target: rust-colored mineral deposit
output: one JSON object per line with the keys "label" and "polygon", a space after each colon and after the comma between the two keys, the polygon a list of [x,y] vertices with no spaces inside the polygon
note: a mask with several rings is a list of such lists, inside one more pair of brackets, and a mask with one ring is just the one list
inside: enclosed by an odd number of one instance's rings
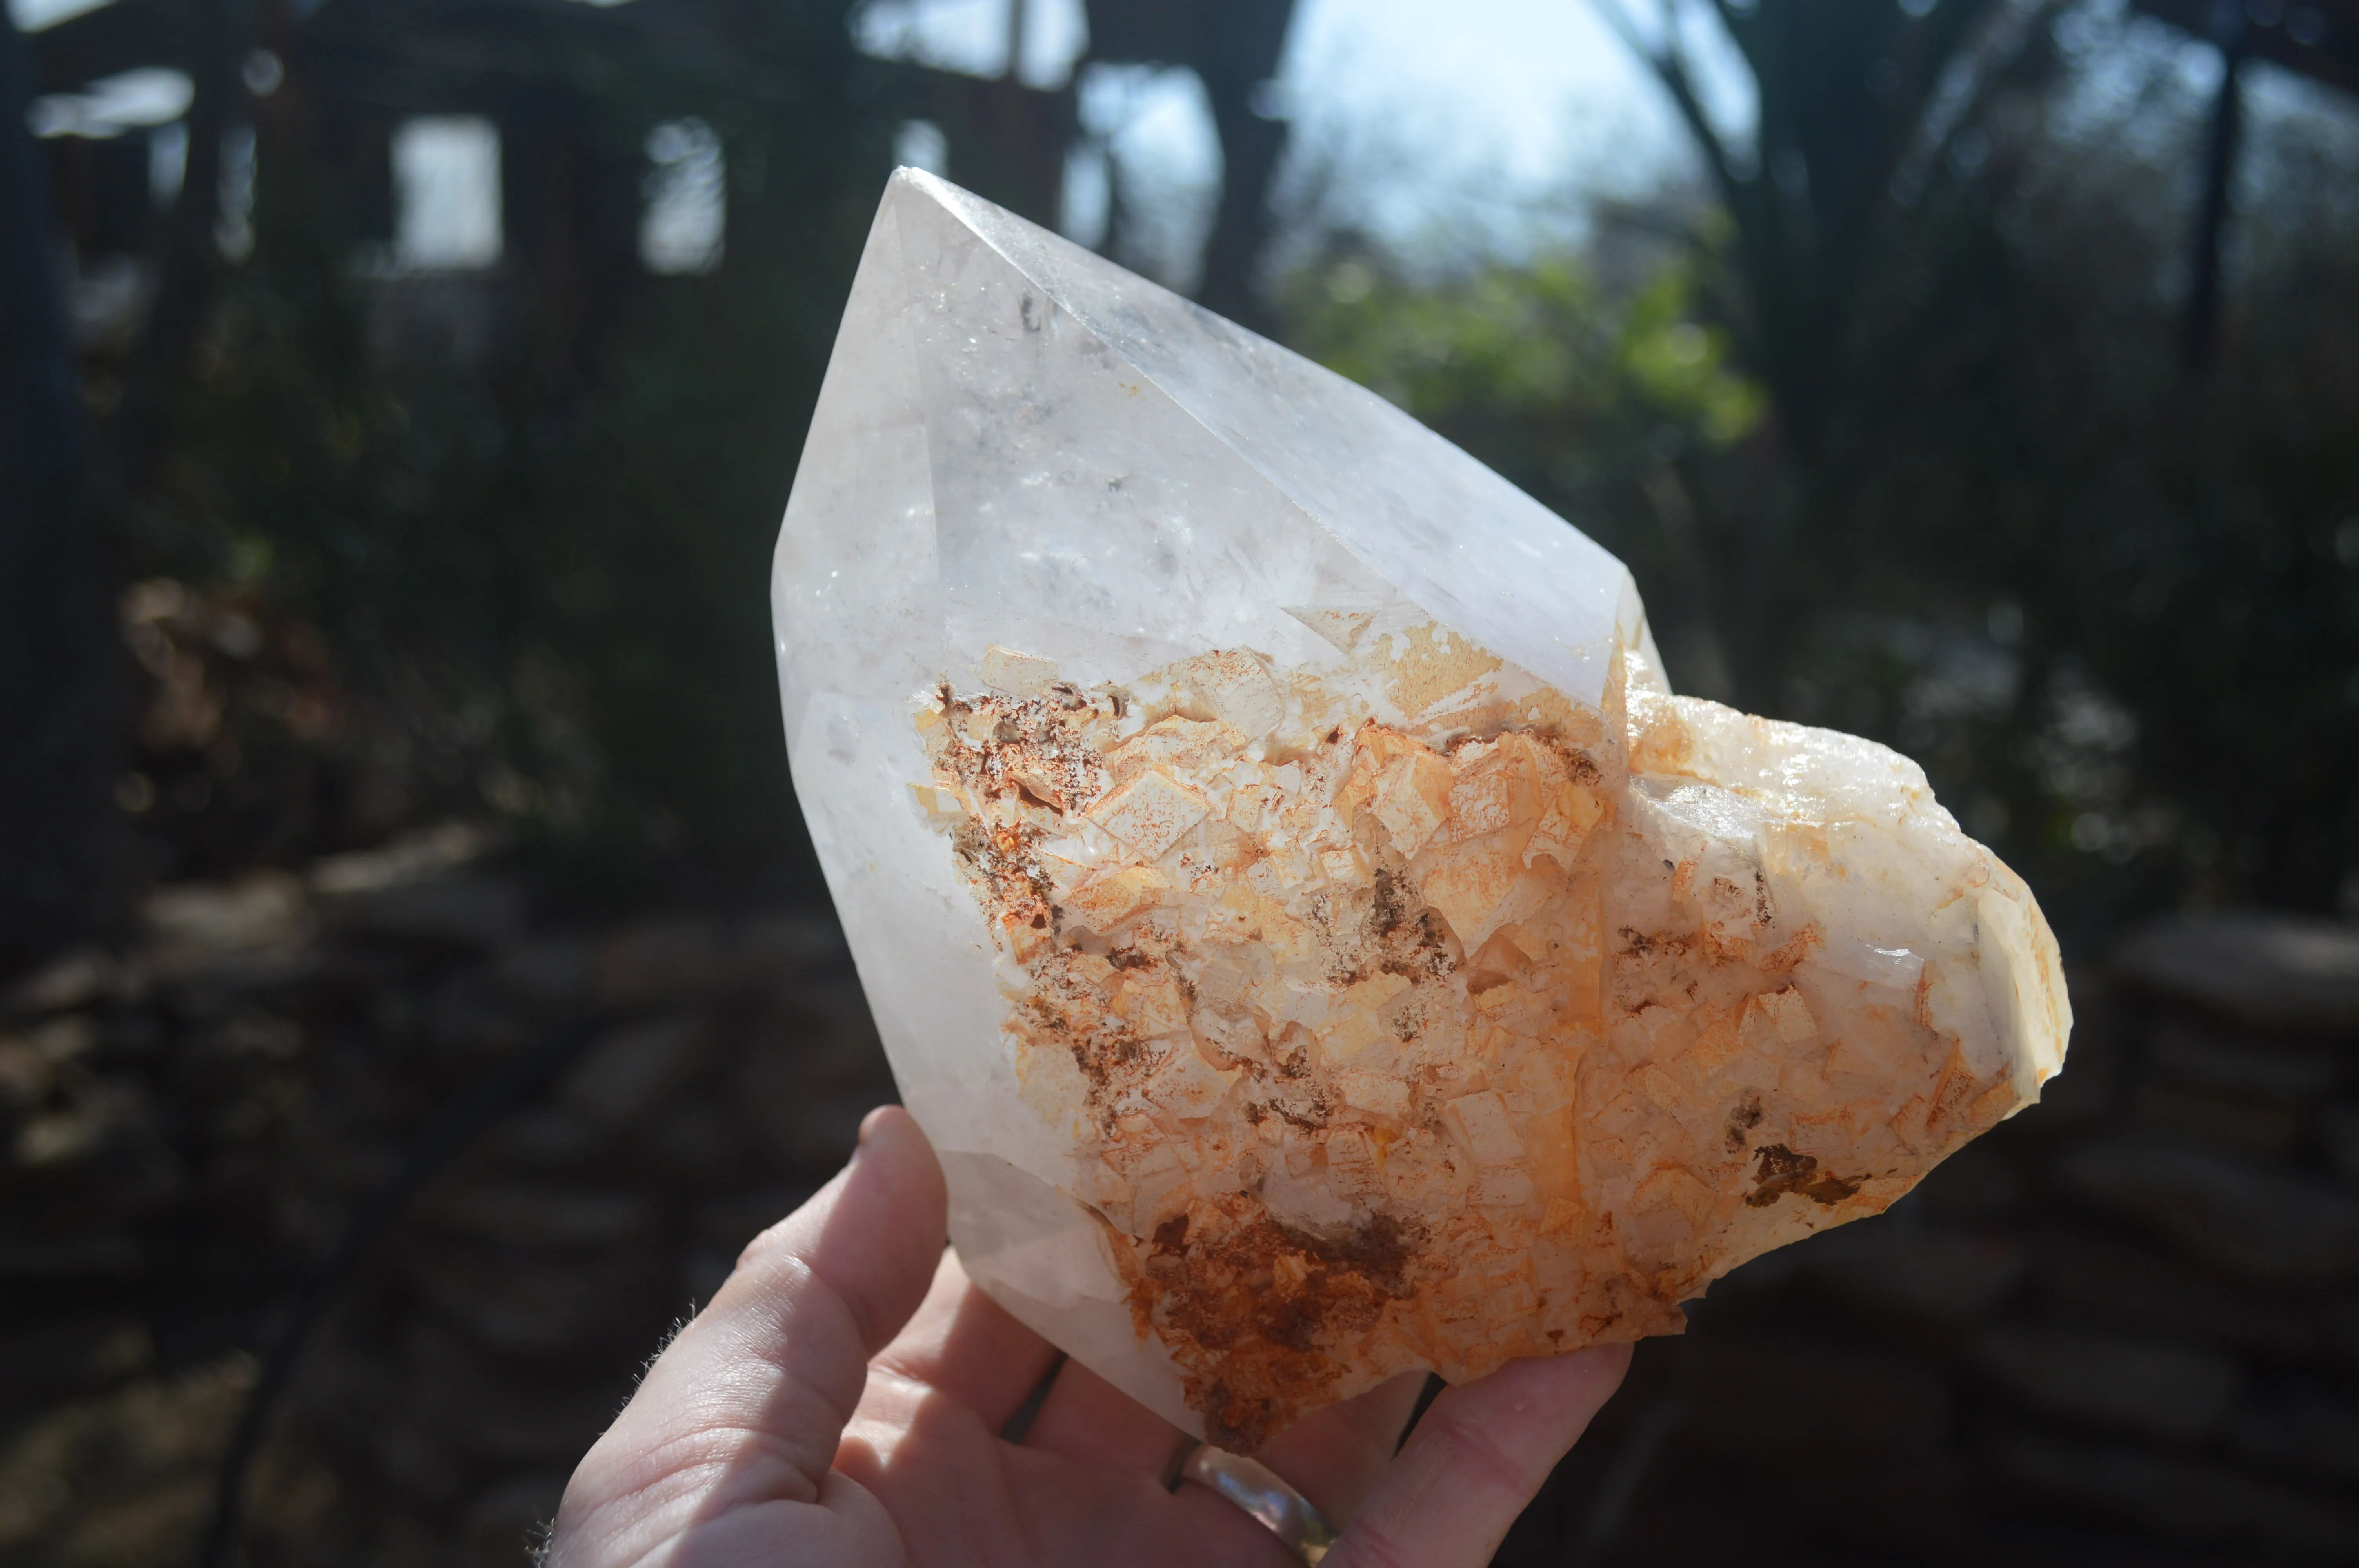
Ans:
{"label": "rust-colored mineral deposit", "polygon": [[[1508,1358],[1678,1330],[1680,1303],[1742,1260],[1820,1227],[1882,1210],[1944,1154],[2019,1107],[2060,1059],[2064,996],[2037,911],[2019,881],[1957,830],[1910,763],[1865,741],[1752,719],[1621,678],[1602,712],[1495,678],[1501,662],[1428,624],[1384,636],[1323,673],[1283,672],[1252,650],[1218,650],[1117,687],[1047,686],[1036,697],[943,683],[915,711],[934,773],[916,787],[949,838],[1006,960],[1004,1026],[1027,1102],[1073,1138],[1077,1195],[1103,1224],[1138,1333],[1167,1346],[1215,1442],[1250,1452],[1301,1412],[1416,1367],[1468,1379]],[[1986,975],[1990,923],[2036,938],[2026,962]],[[1433,698],[1439,658],[1467,682]]]}

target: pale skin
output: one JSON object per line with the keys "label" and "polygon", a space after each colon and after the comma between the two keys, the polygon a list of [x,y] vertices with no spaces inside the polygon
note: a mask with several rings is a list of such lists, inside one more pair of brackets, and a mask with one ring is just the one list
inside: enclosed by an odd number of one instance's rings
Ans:
{"label": "pale skin", "polygon": [[[1234,1504],[1192,1481],[1167,1492],[1162,1477],[1182,1434],[1077,1363],[1066,1363],[1020,1444],[998,1434],[1054,1364],[1057,1352],[972,1285],[943,1243],[947,1208],[940,1166],[913,1119],[890,1107],[868,1117],[853,1162],[809,1203],[750,1243],[723,1289],[653,1364],[634,1399],[577,1468],[564,1497],[549,1560],[553,1568],[861,1568],[1139,1564],[1282,1568],[1299,1561]],[[1509,1363],[1487,1378],[1444,1390],[1395,1454],[1422,1379],[1411,1374],[1302,1420],[1260,1456],[1344,1529],[1327,1568],[1478,1568],[1623,1377],[1627,1346]]]}

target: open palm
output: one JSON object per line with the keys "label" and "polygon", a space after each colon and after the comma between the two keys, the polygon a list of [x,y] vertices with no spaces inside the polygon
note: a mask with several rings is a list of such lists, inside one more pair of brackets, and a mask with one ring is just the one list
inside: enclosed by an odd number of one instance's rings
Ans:
{"label": "open palm", "polygon": [[[549,1562],[556,1568],[740,1568],[921,1565],[1288,1564],[1297,1559],[1251,1517],[1202,1486],[1163,1484],[1181,1433],[1078,1364],[1065,1364],[1018,1442],[1000,1433],[1059,1359],[1054,1349],[973,1286],[943,1243],[947,1204],[939,1163],[913,1119],[893,1108],[871,1114],[853,1162],[809,1203],[752,1243],[713,1301],[654,1363],[633,1400],[578,1467],[563,1499]],[[1469,1568],[1486,1562],[1508,1526],[1623,1376],[1626,1346],[1510,1364],[1487,1379],[1443,1392],[1397,1455],[1393,1453],[1419,1387],[1410,1376],[1308,1417],[1260,1456],[1345,1530],[1328,1568]]]}

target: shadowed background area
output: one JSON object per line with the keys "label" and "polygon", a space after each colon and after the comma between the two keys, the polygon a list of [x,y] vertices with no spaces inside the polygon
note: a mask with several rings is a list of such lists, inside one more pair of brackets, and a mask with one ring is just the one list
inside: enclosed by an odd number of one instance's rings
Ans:
{"label": "shadowed background area", "polygon": [[767,557],[861,242],[889,168],[921,163],[1363,381],[1478,455],[1631,564],[1678,689],[1884,740],[1923,763],[1945,804],[2029,879],[2065,942],[2082,1027],[2057,1087],[1892,1212],[1741,1270],[1659,1343],[1502,1551],[1502,1563],[2181,1563],[2359,1561],[2359,6],[2343,0],[13,0],[0,39],[0,1563],[513,1563],[668,1325],[710,1294],[739,1246],[840,1163],[862,1110],[894,1092],[791,797],[768,643]]}

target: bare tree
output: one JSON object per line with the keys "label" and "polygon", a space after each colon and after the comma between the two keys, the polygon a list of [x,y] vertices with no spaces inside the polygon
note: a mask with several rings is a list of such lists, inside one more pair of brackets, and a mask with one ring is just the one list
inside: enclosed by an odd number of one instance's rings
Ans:
{"label": "bare tree", "polygon": [[1749,144],[1712,123],[1681,29],[1688,6],[1661,0],[1651,38],[1618,0],[1593,0],[1599,12],[1653,70],[1679,111],[1733,225],[1736,287],[1725,304],[1744,357],[1768,387],[1785,438],[1805,454],[1817,449],[1849,337],[1898,211],[1944,169],[1956,140],[1971,132],[1986,101],[2043,62],[2046,28],[2062,0],[1936,0],[1911,5],[1849,0],[1711,0],[1710,12],[1735,46],[1756,86],[1759,115]]}

